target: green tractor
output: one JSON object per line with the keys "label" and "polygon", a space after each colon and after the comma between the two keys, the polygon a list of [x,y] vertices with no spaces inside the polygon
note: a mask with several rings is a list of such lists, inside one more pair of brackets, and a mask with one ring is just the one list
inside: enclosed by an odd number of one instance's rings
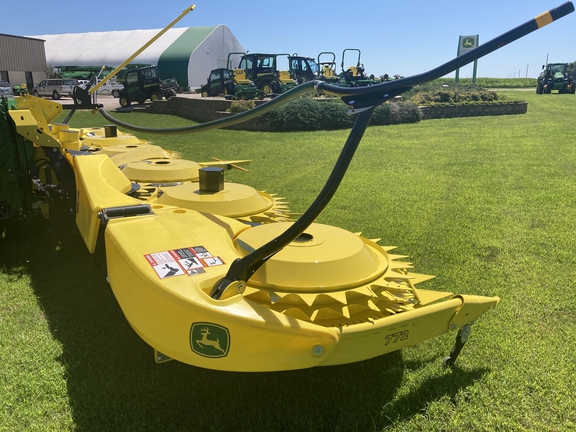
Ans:
{"label": "green tractor", "polygon": [[542,71],[539,76],[536,91],[537,94],[550,93],[553,91],[557,91],[559,93],[566,93],[575,94],[576,86],[572,77],[566,72],[569,64],[563,63],[551,63],[542,66]]}
{"label": "green tractor", "polygon": [[161,100],[163,97],[167,99],[177,94],[176,90],[179,86],[175,78],[161,79],[159,73],[157,66],[150,66],[146,67],[129,69],[126,73],[123,84],[124,88],[119,92],[120,106],[125,107],[130,106],[132,102],[136,101],[137,103],[141,104],[148,100],[154,101]]}

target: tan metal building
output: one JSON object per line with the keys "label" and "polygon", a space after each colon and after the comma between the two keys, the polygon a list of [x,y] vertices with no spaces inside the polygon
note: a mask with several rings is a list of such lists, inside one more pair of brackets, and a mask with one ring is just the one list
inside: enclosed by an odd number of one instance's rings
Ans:
{"label": "tan metal building", "polygon": [[25,83],[31,89],[34,85],[47,77],[47,68],[45,48],[45,41],[41,39],[0,34],[0,79],[7,81],[13,86]]}

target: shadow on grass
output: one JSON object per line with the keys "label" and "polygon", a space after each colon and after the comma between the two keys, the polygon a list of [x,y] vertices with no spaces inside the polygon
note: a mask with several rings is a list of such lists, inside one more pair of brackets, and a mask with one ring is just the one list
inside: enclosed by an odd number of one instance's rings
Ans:
{"label": "shadow on grass", "polygon": [[356,364],[276,373],[235,373],[206,370],[175,362],[158,365],[154,363],[152,349],[139,338],[126,321],[105,279],[105,267],[102,261],[88,254],[77,233],[47,233],[45,229],[28,229],[10,233],[2,242],[4,250],[11,250],[4,262],[6,270],[15,274],[22,271],[30,275],[33,289],[48,320],[52,334],[63,345],[63,354],[58,360],[65,365],[69,405],[78,431],[114,430],[287,431],[381,430],[394,421],[405,420],[418,413],[430,402],[447,395],[452,397],[462,388],[473,384],[485,371],[466,373],[455,369],[456,379],[432,378],[406,396],[395,399],[406,367],[400,351]]}

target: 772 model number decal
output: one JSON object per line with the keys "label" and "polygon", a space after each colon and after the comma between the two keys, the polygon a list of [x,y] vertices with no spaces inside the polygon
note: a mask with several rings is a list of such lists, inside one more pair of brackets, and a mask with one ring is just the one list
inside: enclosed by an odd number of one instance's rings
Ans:
{"label": "772 model number decal", "polygon": [[409,331],[405,331],[399,332],[388,335],[385,338],[385,346],[386,346],[392,343],[393,344],[398,343],[396,342],[407,340],[409,336]]}

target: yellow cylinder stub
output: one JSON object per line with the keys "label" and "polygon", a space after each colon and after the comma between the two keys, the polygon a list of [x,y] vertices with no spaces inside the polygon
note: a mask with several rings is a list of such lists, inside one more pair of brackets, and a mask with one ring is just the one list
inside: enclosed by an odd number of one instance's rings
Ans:
{"label": "yellow cylinder stub", "polygon": [[80,150],[79,131],[76,129],[70,129],[68,130],[60,130],[59,135],[59,140],[62,144],[64,148],[74,150]]}
{"label": "yellow cylinder stub", "polygon": [[74,129],[66,129],[64,130],[60,130],[58,134],[59,140],[62,142],[74,142],[79,141],[79,131]]}
{"label": "yellow cylinder stub", "polygon": [[50,129],[52,133],[55,137],[59,137],[59,133],[62,131],[70,129],[69,124],[61,123],[54,123],[50,125]]}

